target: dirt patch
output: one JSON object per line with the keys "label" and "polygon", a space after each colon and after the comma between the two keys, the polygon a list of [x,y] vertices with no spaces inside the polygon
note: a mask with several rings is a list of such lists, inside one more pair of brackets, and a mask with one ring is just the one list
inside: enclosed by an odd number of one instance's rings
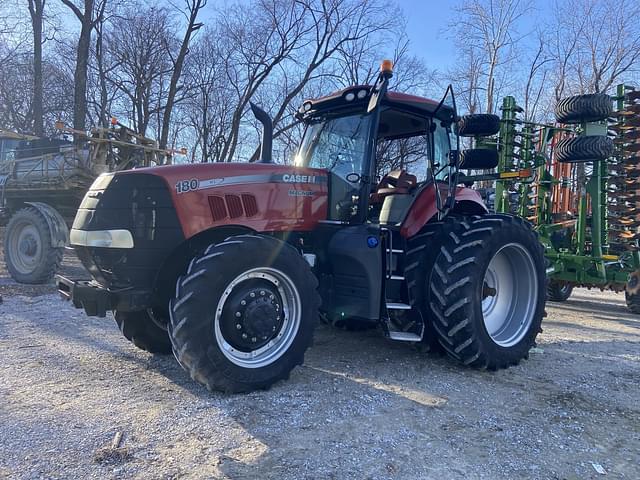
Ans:
{"label": "dirt patch", "polygon": [[[193,382],[171,356],[154,356],[138,350],[121,335],[112,318],[89,318],[53,294],[53,284],[39,290],[15,284],[1,271],[0,282],[4,299],[0,315],[0,478],[320,478],[414,478],[509,478],[572,479],[601,478],[592,464],[605,468],[608,478],[639,478],[640,424],[640,318],[627,312],[622,295],[577,290],[568,302],[550,305],[537,351],[517,367],[495,373],[460,368],[446,358],[424,355],[407,345],[385,340],[380,332],[348,333],[321,326],[303,367],[295,369],[289,381],[277,384],[271,390],[236,396],[212,394]],[[115,432],[123,432],[122,445],[109,446]]]}

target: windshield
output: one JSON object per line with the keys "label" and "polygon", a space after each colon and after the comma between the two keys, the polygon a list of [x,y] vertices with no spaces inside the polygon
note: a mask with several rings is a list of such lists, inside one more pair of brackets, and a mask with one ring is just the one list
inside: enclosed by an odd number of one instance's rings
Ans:
{"label": "windshield", "polygon": [[330,173],[329,195],[330,199],[329,219],[347,221],[357,214],[357,209],[362,187],[361,178],[370,174],[366,173],[367,163],[368,138],[372,119],[372,115],[353,115],[338,118],[324,119],[308,125],[295,161],[296,166],[324,169]]}
{"label": "windshield", "polygon": [[350,173],[362,174],[363,164],[367,148],[367,135],[369,130],[370,116],[362,115],[349,116],[324,120],[309,125],[306,130],[295,162],[296,166],[326,169],[344,178]]}

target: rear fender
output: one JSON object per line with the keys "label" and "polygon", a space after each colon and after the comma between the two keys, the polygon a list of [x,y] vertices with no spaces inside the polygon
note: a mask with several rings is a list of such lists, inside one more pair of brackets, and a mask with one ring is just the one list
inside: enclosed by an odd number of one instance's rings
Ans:
{"label": "rear fender", "polygon": [[44,218],[49,228],[51,246],[54,248],[61,248],[66,246],[69,241],[69,229],[64,219],[57,210],[45,203],[39,202],[24,202],[25,205],[28,205],[36,209]]}
{"label": "rear fender", "polygon": [[[409,238],[417,234],[424,226],[428,222],[437,215],[436,192],[434,185],[432,184],[424,188],[418,195],[414,201],[409,211],[401,225],[400,233],[404,238]],[[479,193],[469,188],[463,187],[456,187],[455,203],[451,213],[482,214],[489,213]],[[440,185],[439,188],[443,203],[447,196],[448,189],[446,185]]]}

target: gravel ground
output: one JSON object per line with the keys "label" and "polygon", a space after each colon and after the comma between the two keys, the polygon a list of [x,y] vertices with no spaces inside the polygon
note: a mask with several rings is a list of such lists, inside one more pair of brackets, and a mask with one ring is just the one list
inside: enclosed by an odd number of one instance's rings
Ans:
{"label": "gravel ground", "polygon": [[[0,365],[0,478],[274,478],[283,479],[318,478],[487,479],[510,478],[573,479],[601,478],[600,466],[609,478],[640,479],[640,318],[627,312],[622,295],[578,290],[566,304],[550,304],[537,352],[517,367],[493,373],[464,369],[443,358],[422,354],[405,345],[386,340],[379,332],[349,333],[320,327],[304,366],[295,370],[290,380],[267,391],[238,396],[213,394],[191,381],[171,357],[154,356],[138,350],[121,335],[112,319],[89,318],[54,295],[52,285],[35,288],[16,285],[0,268]],[[65,260],[65,272],[83,273],[71,256]],[[119,449],[110,446],[116,432],[124,433]]]}

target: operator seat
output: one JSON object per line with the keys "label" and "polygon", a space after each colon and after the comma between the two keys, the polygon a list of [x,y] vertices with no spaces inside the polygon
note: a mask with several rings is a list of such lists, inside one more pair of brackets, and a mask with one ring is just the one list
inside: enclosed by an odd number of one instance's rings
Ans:
{"label": "operator seat", "polygon": [[417,185],[417,177],[401,169],[397,169],[390,172],[383,177],[376,187],[375,192],[371,194],[370,203],[374,204],[383,202],[386,197],[390,195],[407,194]]}
{"label": "operator seat", "polygon": [[417,177],[402,170],[393,170],[384,176],[377,186],[375,191],[371,196],[371,204],[382,204],[380,211],[379,220],[380,224],[384,225],[397,224],[403,220],[414,199],[414,195],[417,189]]}

